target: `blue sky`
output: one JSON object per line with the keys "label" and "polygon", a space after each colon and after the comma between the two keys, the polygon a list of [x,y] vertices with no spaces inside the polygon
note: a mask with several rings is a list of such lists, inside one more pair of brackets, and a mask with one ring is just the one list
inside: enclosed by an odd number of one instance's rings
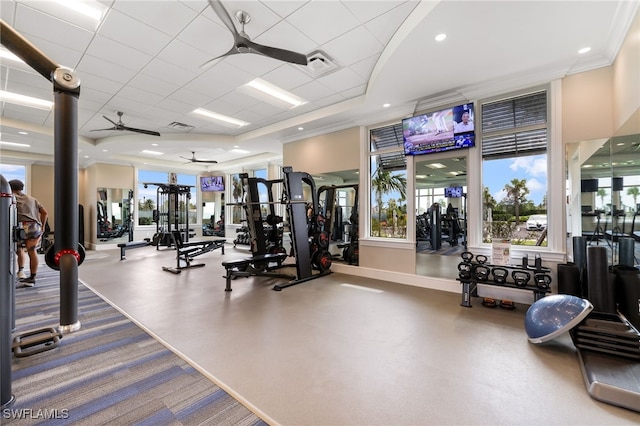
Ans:
{"label": "blue sky", "polygon": [[524,179],[529,190],[527,198],[537,205],[541,203],[547,191],[547,155],[536,155],[532,156],[523,156],[505,159],[499,159],[483,162],[483,186],[488,187],[491,194],[498,203],[505,197],[504,186],[510,183],[512,179]]}

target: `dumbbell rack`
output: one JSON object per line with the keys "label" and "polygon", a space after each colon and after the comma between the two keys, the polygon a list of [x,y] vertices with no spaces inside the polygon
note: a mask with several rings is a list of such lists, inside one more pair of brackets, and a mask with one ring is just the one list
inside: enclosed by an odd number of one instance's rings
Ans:
{"label": "dumbbell rack", "polygon": [[550,275],[551,269],[539,265],[534,266],[522,265],[494,265],[486,263],[486,256],[480,255],[474,257],[470,252],[462,253],[463,261],[458,264],[459,277],[456,279],[462,283],[461,306],[466,307],[472,307],[471,297],[478,297],[476,285],[481,284],[529,291],[533,292],[535,302],[550,292],[551,277]]}

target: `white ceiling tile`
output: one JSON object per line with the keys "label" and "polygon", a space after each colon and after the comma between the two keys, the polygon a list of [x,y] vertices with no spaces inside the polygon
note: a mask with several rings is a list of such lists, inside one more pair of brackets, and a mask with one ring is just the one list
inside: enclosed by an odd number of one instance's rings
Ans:
{"label": "white ceiling tile", "polygon": [[225,95],[220,97],[219,99],[230,104],[237,106],[240,110],[248,108],[261,102],[261,101],[251,96],[245,94],[236,90]]}
{"label": "white ceiling tile", "polygon": [[153,105],[165,98],[162,96],[127,85],[127,86],[121,89],[117,94],[118,97],[134,100],[145,103],[149,105]]}
{"label": "white ceiling tile", "polygon": [[352,64],[349,68],[357,74],[366,80],[369,80],[372,72],[379,58],[379,54],[375,54],[356,63]]}
{"label": "white ceiling tile", "polygon": [[141,51],[154,56],[164,48],[172,38],[164,33],[130,17],[116,10],[111,10],[100,28],[99,33],[104,36]]}
{"label": "white ceiling tile", "polygon": [[262,55],[246,53],[248,54],[237,54],[224,58],[224,63],[227,64],[254,76],[260,76],[269,72],[282,64],[282,62]]}
{"label": "white ceiling tile", "polygon": [[15,29],[27,39],[31,36],[38,37],[64,46],[72,39],[75,46],[80,46],[79,50],[83,50],[89,44],[94,33],[52,17],[25,6],[19,4],[16,10]]}
{"label": "white ceiling tile", "polygon": [[341,3],[337,1],[311,1],[290,15],[287,20],[299,30],[320,45],[324,44],[332,39],[353,29],[359,24],[351,12]]}
{"label": "white ceiling tile", "polygon": [[181,68],[184,68],[195,73],[201,72],[200,66],[205,62],[210,59],[210,56],[206,53],[193,47],[182,41],[174,39],[159,53],[157,57],[175,65]]}
{"label": "white ceiling tile", "polygon": [[297,10],[310,0],[278,0],[274,1],[270,1],[264,4],[272,10],[281,17],[285,18]]}
{"label": "white ceiling tile", "polygon": [[206,9],[210,8],[208,1],[206,0],[179,0],[179,2],[199,13]]}
{"label": "white ceiling tile", "polygon": [[368,30],[363,27],[359,27],[344,34],[322,46],[323,50],[327,52],[336,62],[342,66],[348,66],[372,55],[381,53],[384,47],[371,34]]}
{"label": "white ceiling tile", "polygon": [[[74,69],[80,61],[83,52],[87,46],[81,45],[70,47],[45,39],[32,35],[25,36],[29,42],[35,46],[47,56],[50,60],[59,65],[69,68]],[[83,50],[76,50],[75,47],[81,47]]]}
{"label": "white ceiling tile", "polygon": [[174,37],[181,32],[183,28],[197,16],[197,12],[183,3],[177,2],[164,1],[154,2],[151,7],[148,2],[140,1],[119,1],[114,4],[115,9],[168,35]]}
{"label": "white ceiling tile", "polygon": [[138,116],[143,114],[151,107],[147,104],[134,100],[125,98],[121,96],[115,95],[109,102],[107,106],[112,109],[116,111],[121,111],[125,113],[130,116]]}
{"label": "white ceiling tile", "polygon": [[360,96],[364,94],[365,94],[367,86],[366,84],[362,84],[339,92],[338,94],[341,96],[345,99],[349,99]]}
{"label": "white ceiling tile", "polygon": [[275,47],[300,53],[305,55],[312,51],[317,47],[316,43],[305,35],[292,25],[285,21],[281,21],[269,29],[259,36],[253,39],[254,42],[268,46]]}
{"label": "white ceiling tile", "polygon": [[251,19],[249,23],[246,24],[244,29],[246,34],[252,39],[257,37],[281,20],[281,17],[279,16],[261,2],[253,0],[234,0],[222,2],[239,33],[242,29],[242,25],[237,20],[235,16],[236,12],[241,11],[248,13]]}
{"label": "white ceiling tile", "polygon": [[110,80],[122,83],[126,83],[135,75],[137,71],[124,67],[120,65],[101,58],[88,55],[84,55],[76,70],[79,76],[86,72],[99,77],[106,78]]}
{"label": "white ceiling tile", "polygon": [[181,86],[169,82],[163,81],[151,76],[141,73],[139,73],[130,80],[128,84],[133,87],[147,91],[163,97],[165,97],[180,89]]}
{"label": "white ceiling tile", "polygon": [[184,88],[171,94],[168,98],[174,100],[184,103],[184,104],[192,106],[192,109],[195,109],[206,103],[210,101],[210,97],[203,93]]}
{"label": "white ceiling tile", "polygon": [[414,0],[405,2],[399,6],[365,24],[365,26],[374,37],[381,43],[386,46],[398,29],[419,3]]}
{"label": "white ceiling tile", "polygon": [[197,74],[188,70],[179,67],[164,60],[156,58],[144,67],[141,71],[142,73],[160,80],[181,86],[187,83],[197,76]]}
{"label": "white ceiling tile", "polygon": [[[361,23],[365,23],[399,6],[406,2],[395,0],[381,0],[373,1],[351,0],[343,0],[342,2],[345,6],[356,18]],[[407,3],[413,3],[413,7],[417,6],[418,2],[417,0],[413,0]]]}
{"label": "white ceiling tile", "polygon": [[14,13],[16,6],[15,1],[2,1],[0,9],[0,18],[8,24],[15,28],[14,17]]}
{"label": "white ceiling tile", "polygon": [[326,86],[315,80],[314,80],[302,85],[291,90],[291,92],[300,97],[310,102],[314,102],[319,99],[323,98],[331,94],[334,94],[334,91],[330,89]]}
{"label": "white ceiling tile", "polygon": [[81,84],[81,92],[80,96],[83,97],[84,91],[90,88],[94,90],[99,92],[108,94],[112,96],[120,90],[124,85],[120,82],[116,82],[111,80],[91,73],[86,71],[82,71],[84,72],[79,73]]}
{"label": "white ceiling tile", "polygon": [[203,15],[199,15],[196,19],[189,24],[176,38],[210,55],[209,59],[216,57],[228,51],[233,45],[233,37],[230,31],[225,27],[219,23],[215,22]]}
{"label": "white ceiling tile", "polygon": [[153,57],[145,53],[98,34],[94,39],[87,50],[85,54],[100,58],[109,62],[114,62],[129,69],[138,70],[146,65]]}
{"label": "white ceiling tile", "polygon": [[283,89],[288,90],[306,83],[312,80],[312,78],[296,67],[291,66],[288,64],[281,64],[279,67],[264,75],[261,78]]}
{"label": "white ceiling tile", "polygon": [[366,83],[366,80],[364,79],[349,68],[344,68],[320,78],[317,81],[336,92],[340,92]]}

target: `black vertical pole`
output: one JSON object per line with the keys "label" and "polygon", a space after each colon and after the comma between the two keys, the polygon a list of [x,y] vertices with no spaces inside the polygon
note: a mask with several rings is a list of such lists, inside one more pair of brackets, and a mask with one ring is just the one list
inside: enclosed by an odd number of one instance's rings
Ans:
{"label": "black vertical pole", "polygon": [[11,214],[13,196],[10,186],[4,176],[0,175],[0,208],[2,212],[0,216],[0,338],[0,409],[4,409],[12,405],[15,399],[12,392],[11,352],[13,312],[12,306],[14,297],[13,290],[15,281],[13,273],[12,238]]}
{"label": "black vertical pole", "polygon": [[54,76],[54,98],[55,102],[54,113],[54,177],[55,189],[54,193],[55,221],[55,258],[60,268],[60,329],[62,333],[74,331],[80,328],[77,310],[78,274],[77,270],[80,260],[78,240],[78,137],[77,107],[79,92],[79,84],[69,70],[57,70]]}

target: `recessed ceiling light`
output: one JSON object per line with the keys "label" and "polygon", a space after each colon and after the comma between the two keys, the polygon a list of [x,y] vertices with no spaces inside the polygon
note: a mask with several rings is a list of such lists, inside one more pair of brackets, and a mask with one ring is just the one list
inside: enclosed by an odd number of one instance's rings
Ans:
{"label": "recessed ceiling light", "polygon": [[156,155],[163,155],[163,153],[161,152],[149,150],[143,150],[142,149],[141,154]]}
{"label": "recessed ceiling light", "polygon": [[28,132],[24,131],[19,131],[18,133],[22,135],[28,135]]}
{"label": "recessed ceiling light", "polygon": [[155,147],[156,146],[158,146],[158,143],[152,143],[151,145]]}
{"label": "recessed ceiling light", "polygon": [[108,152],[108,150],[107,149],[103,149],[102,152]]}
{"label": "recessed ceiling light", "polygon": [[578,52],[579,54],[583,54],[587,53],[592,49],[589,47],[583,47],[585,48],[581,48]]}
{"label": "recessed ceiling light", "polygon": [[436,42],[437,41],[440,42],[446,39],[447,35],[443,33],[439,34],[435,37]]}
{"label": "recessed ceiling light", "polygon": [[299,132],[300,131],[304,130],[304,128],[302,127],[298,127]]}
{"label": "recessed ceiling light", "polygon": [[446,166],[440,163],[430,163],[432,164],[427,164],[426,166],[433,169],[437,169],[446,168]]}
{"label": "recessed ceiling light", "polygon": [[246,126],[250,123],[237,119],[220,114],[202,108],[198,108],[192,112],[215,120],[225,123],[234,125],[240,127]]}
{"label": "recessed ceiling light", "polygon": [[386,108],[390,107],[390,104],[388,103],[386,103],[382,105],[384,106],[382,107]]}
{"label": "recessed ceiling light", "polygon": [[85,155],[84,158],[91,158],[87,155]]}

